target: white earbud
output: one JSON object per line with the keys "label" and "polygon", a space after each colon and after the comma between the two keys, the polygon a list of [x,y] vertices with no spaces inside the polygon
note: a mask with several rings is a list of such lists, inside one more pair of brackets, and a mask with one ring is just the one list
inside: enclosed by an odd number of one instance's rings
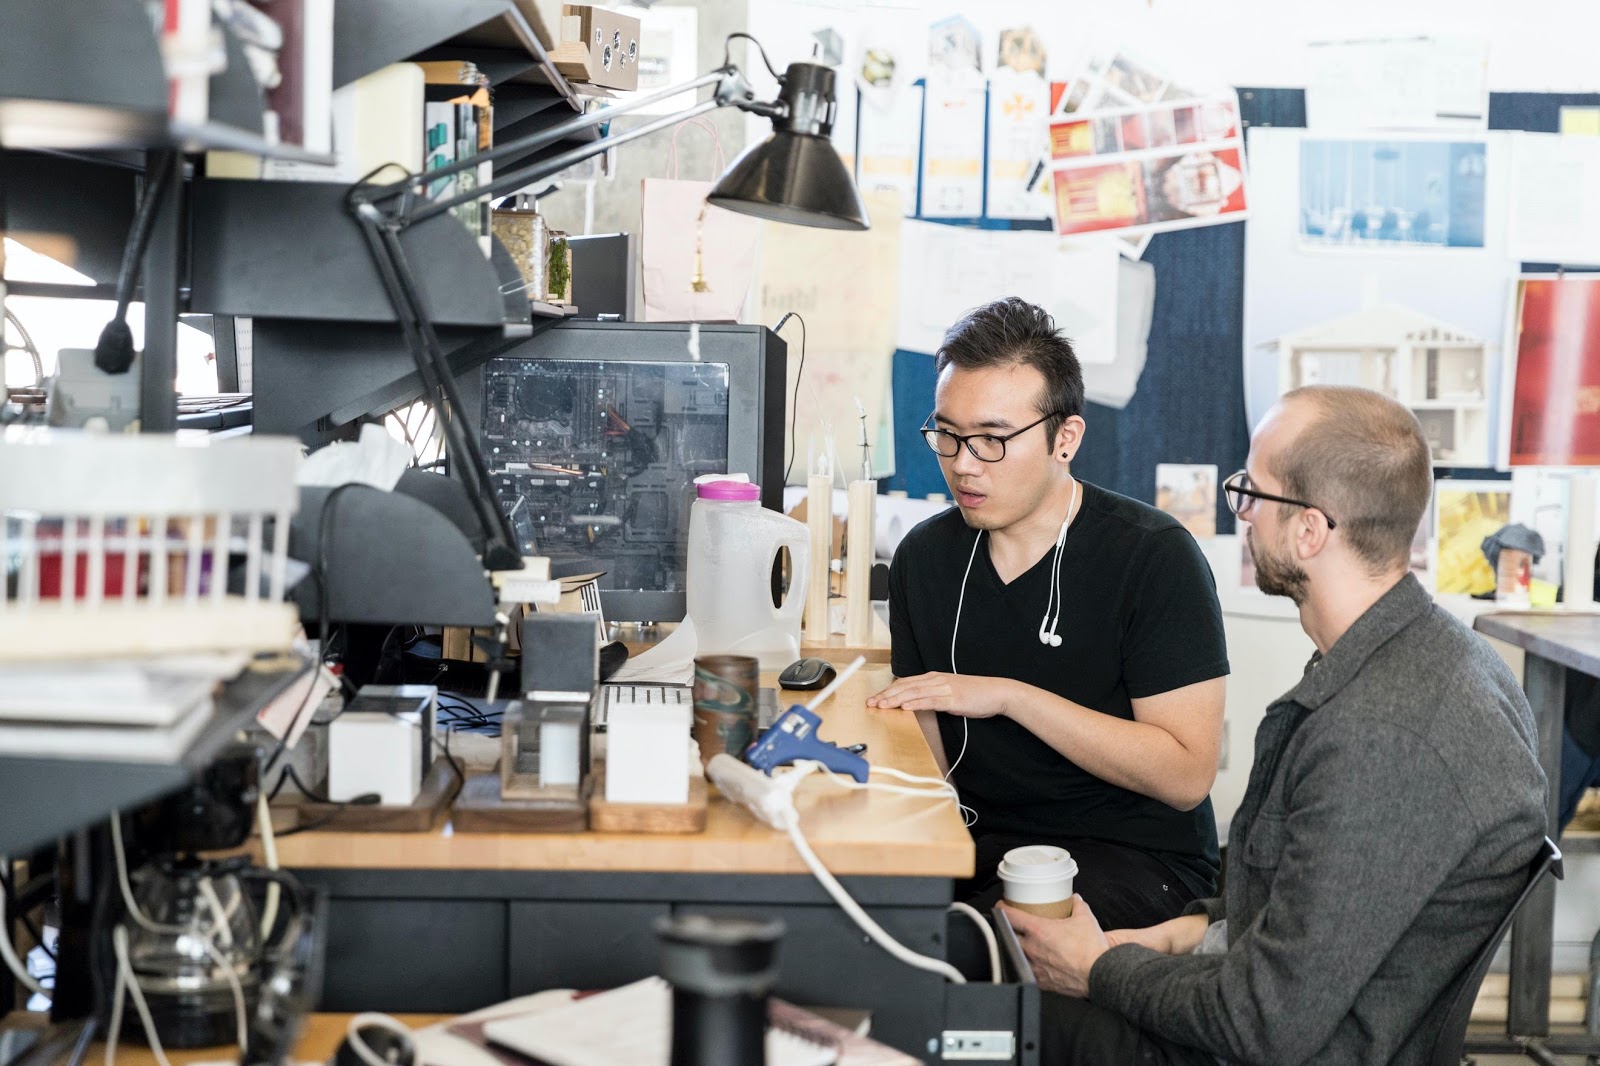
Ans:
{"label": "white earbud", "polygon": [[1063,641],[1056,631],[1059,624],[1062,602],[1060,590],[1060,571],[1065,539],[1076,509],[1079,495],[1079,483],[1074,479],[1072,496],[1055,545],[1051,591],[1038,634],[1039,643],[1053,647],[1060,647]]}

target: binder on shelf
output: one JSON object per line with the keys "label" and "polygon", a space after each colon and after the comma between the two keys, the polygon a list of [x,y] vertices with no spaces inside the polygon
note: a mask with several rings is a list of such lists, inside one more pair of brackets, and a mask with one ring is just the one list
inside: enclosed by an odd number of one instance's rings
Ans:
{"label": "binder on shelf", "polygon": [[266,89],[266,103],[276,117],[279,142],[298,146],[314,152],[332,152],[333,92],[333,40],[334,0],[258,0],[258,4],[278,25],[284,38],[278,54],[279,83]]}
{"label": "binder on shelf", "polygon": [[[474,63],[462,60],[419,61],[426,82],[425,95],[426,157],[423,170],[437,169],[488,151],[493,145],[493,122],[489,80]],[[486,257],[491,254],[490,205],[487,197],[459,206],[452,212],[475,238]],[[429,187],[429,194],[436,199],[451,196],[488,184],[492,179],[493,165],[485,160],[475,171],[464,171]]]}

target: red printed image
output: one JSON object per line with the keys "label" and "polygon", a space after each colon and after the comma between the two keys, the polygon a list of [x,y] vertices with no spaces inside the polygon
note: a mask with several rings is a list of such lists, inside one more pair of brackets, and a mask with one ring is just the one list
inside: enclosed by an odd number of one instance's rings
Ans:
{"label": "red printed image", "polygon": [[1054,159],[1069,158],[1094,154],[1094,137],[1091,122],[1085,121],[1055,124],[1050,127],[1051,155]]}
{"label": "red printed image", "polygon": [[1065,234],[1120,228],[1146,221],[1146,211],[1143,167],[1136,161],[1102,165],[1095,165],[1055,172],[1054,181],[1057,204],[1058,233]]}
{"label": "red printed image", "polygon": [[1600,466],[1600,277],[1565,277],[1519,281],[1516,365],[1511,403],[1509,459],[1512,466]]}
{"label": "red printed image", "polygon": [[1132,151],[1148,147],[1144,114],[1135,112],[1121,117],[1121,138],[1123,150]]}

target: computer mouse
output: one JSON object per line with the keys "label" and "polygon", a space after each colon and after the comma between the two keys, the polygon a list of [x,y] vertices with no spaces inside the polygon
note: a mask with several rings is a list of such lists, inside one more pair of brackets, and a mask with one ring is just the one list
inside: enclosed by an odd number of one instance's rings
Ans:
{"label": "computer mouse", "polygon": [[[415,1045],[410,1037],[399,1023],[381,1016],[367,1015],[372,1021],[366,1024],[358,1024],[339,1046],[330,1066],[377,1066],[382,1063],[391,1066],[416,1066],[417,1060]],[[353,1038],[359,1038],[367,1054],[363,1054],[353,1046]]]}
{"label": "computer mouse", "polygon": [[819,689],[831,682],[836,675],[836,669],[827,661],[817,658],[803,658],[787,666],[779,675],[779,683],[782,688],[801,690]]}

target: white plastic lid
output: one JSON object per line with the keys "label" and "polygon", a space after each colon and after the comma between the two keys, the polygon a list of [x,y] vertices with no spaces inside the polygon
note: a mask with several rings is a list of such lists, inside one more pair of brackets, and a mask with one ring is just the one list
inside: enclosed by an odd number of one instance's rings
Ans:
{"label": "white plastic lid", "polygon": [[998,872],[1003,881],[1016,884],[1053,884],[1075,878],[1079,868],[1067,850],[1058,847],[1046,845],[1031,845],[1013,849],[1007,852],[998,867]]}

